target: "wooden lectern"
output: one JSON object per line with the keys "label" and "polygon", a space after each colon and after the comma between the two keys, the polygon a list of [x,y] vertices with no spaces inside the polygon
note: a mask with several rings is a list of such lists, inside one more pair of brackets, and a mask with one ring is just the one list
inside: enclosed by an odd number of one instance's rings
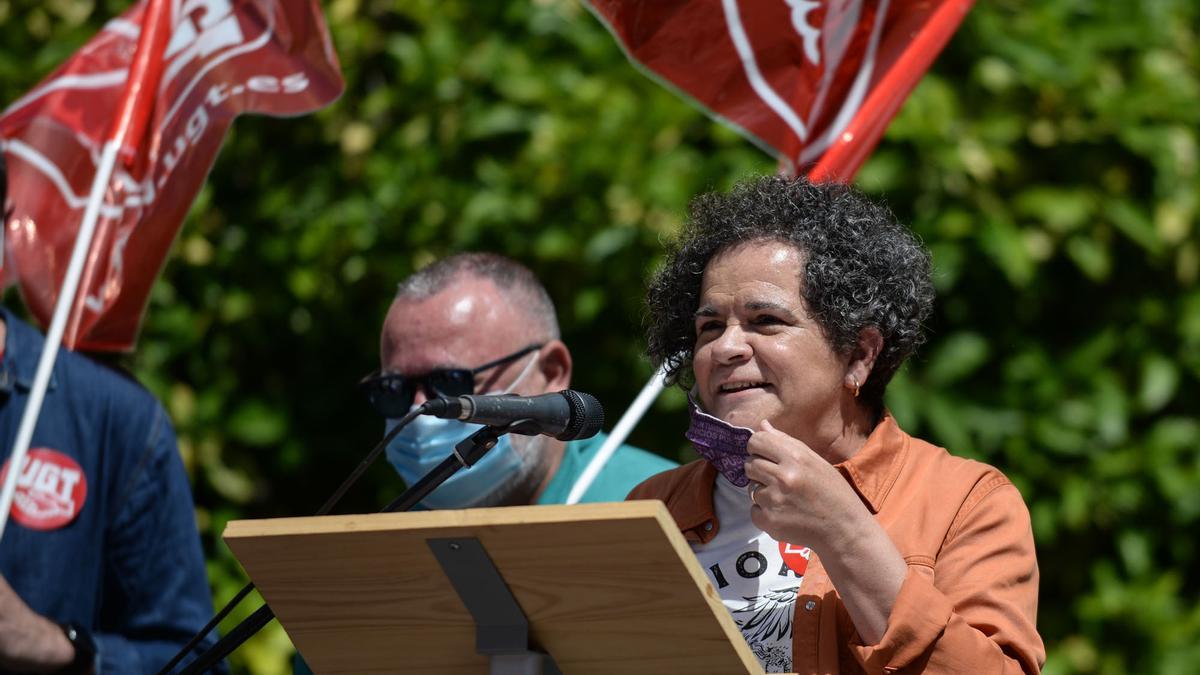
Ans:
{"label": "wooden lectern", "polygon": [[536,506],[280,519],[230,522],[223,536],[316,674],[339,673],[554,673],[567,675],[763,673],[762,669],[660,501],[562,506]]}

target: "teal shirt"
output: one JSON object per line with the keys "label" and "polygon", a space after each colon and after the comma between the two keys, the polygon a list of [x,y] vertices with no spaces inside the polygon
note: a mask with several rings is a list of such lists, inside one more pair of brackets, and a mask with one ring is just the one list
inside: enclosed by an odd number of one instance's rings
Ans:
{"label": "teal shirt", "polygon": [[[623,502],[628,493],[637,485],[650,476],[677,467],[677,463],[633,446],[621,444],[582,497],[580,502]],[[607,436],[601,433],[589,439],[567,443],[558,469],[545,491],[538,500],[538,504],[564,504],[577,480],[600,448]],[[312,671],[297,653],[294,662],[294,675],[312,675]]]}
{"label": "teal shirt", "polygon": [[[652,475],[675,468],[677,463],[630,445],[622,444],[601,470],[592,484],[583,495],[579,502],[621,502],[633,488]],[[601,433],[589,439],[566,443],[562,460],[557,471],[537,503],[542,504],[563,504],[578,479],[608,436]]]}

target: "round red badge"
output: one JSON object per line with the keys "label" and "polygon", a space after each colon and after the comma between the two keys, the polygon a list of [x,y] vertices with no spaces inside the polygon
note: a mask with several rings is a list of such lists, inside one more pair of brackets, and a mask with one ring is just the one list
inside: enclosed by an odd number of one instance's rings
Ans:
{"label": "round red badge", "polygon": [[785,564],[798,576],[803,576],[806,571],[811,552],[811,548],[797,546],[784,542],[778,542],[779,552]]}
{"label": "round red badge", "polygon": [[[13,520],[30,529],[43,531],[61,528],[74,520],[82,509],[87,495],[87,482],[83,470],[73,458],[61,452],[48,448],[38,447],[29,450],[18,478],[11,514]],[[1,484],[9,469],[10,461],[6,461],[0,473]]]}

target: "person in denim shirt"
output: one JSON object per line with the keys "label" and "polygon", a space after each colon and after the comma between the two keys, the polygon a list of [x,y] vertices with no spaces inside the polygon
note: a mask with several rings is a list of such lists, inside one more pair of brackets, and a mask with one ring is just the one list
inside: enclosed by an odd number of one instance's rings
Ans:
{"label": "person in denim shirt", "polygon": [[[173,428],[162,406],[140,385],[80,355],[60,350],[0,547],[0,672],[101,673],[154,673],[170,659],[213,613],[188,480],[177,448]],[[26,405],[44,338],[33,328],[0,307],[0,459],[7,470],[20,418]]]}

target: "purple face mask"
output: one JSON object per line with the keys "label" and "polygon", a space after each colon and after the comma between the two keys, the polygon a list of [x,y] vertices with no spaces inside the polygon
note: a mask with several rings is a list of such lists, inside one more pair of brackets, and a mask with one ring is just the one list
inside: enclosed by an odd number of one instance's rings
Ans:
{"label": "purple face mask", "polygon": [[738,487],[745,487],[749,482],[746,476],[744,465],[748,458],[747,444],[754,431],[750,429],[732,425],[702,411],[689,394],[689,406],[691,419],[690,426],[685,435],[699,454],[714,466],[729,482]]}

